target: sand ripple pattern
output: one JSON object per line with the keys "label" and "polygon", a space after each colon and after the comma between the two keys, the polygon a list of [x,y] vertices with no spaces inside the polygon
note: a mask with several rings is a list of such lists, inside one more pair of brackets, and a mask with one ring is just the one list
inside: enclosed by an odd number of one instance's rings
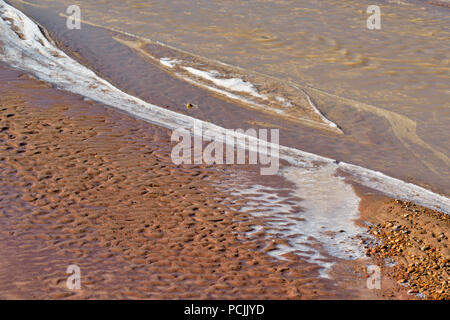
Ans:
{"label": "sand ripple pattern", "polygon": [[[118,298],[182,299],[201,298],[290,298],[337,297],[331,283],[317,278],[318,266],[307,263],[302,258],[293,256],[287,261],[280,261],[269,256],[262,249],[268,245],[264,236],[250,238],[244,233],[262,224],[238,209],[245,201],[233,204],[238,199],[214,187],[219,182],[225,183],[238,172],[233,169],[199,166],[176,167],[170,160],[171,145],[169,131],[102,107],[81,101],[77,96],[66,96],[42,83],[22,77],[20,81],[3,77],[0,88],[0,256],[0,298],[91,298],[95,299]],[[71,264],[78,264],[82,273],[82,290],[72,292],[66,288],[66,267]],[[13,86],[20,82],[19,90]]]}

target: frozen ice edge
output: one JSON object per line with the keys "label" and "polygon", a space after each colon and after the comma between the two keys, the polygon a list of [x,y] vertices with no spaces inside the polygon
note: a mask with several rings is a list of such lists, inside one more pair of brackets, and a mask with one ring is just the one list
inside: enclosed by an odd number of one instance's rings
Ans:
{"label": "frozen ice edge", "polygon": [[[205,71],[190,67],[180,66],[193,75],[212,82],[216,85],[234,92],[243,92],[260,99],[265,100],[269,99],[268,95],[260,94],[257,89],[252,83],[239,78],[220,78],[221,74],[216,71]],[[255,106],[261,108],[267,107],[249,100],[237,95],[224,90],[218,89],[191,79],[180,74],[176,75],[188,82],[195,84],[208,90],[222,94],[232,99],[239,100],[251,106]],[[342,134],[342,130],[333,122],[326,118],[313,102],[307,93],[303,90],[302,90],[313,112],[317,114],[323,123],[317,123],[334,129]],[[173,68],[177,65],[182,64],[182,61],[167,57],[159,58],[159,62],[166,67]],[[292,103],[284,98],[279,96],[273,96],[274,100],[280,103],[284,107],[292,107]],[[268,108],[277,113],[282,114],[285,112],[274,108]]]}
{"label": "frozen ice edge", "polygon": [[263,99],[267,99],[267,96],[260,94],[253,84],[245,81],[239,78],[218,78],[216,77],[218,74],[214,72],[209,72],[200,70],[190,67],[182,67],[187,71],[192,74],[212,82],[216,85],[233,91],[242,92],[247,93],[255,97]]}
{"label": "frozen ice edge", "polygon": [[[194,134],[194,124],[201,124],[203,128],[213,134],[206,138],[212,138],[227,134],[238,138],[244,135],[198,119],[171,111],[143,101],[120,90],[68,56],[52,44],[44,37],[36,24],[20,11],[0,0],[0,17],[8,17],[13,20],[25,36],[25,40],[20,39],[5,20],[0,19],[0,40],[3,44],[4,51],[0,56],[1,60],[21,70],[32,73],[41,80],[51,83],[64,90],[79,94],[96,101],[118,108],[149,122],[174,130],[175,129],[184,128]],[[343,162],[337,163],[332,159],[285,146],[279,146],[280,153],[279,157],[292,165],[303,167],[314,167],[314,161],[322,162],[351,175],[352,180],[365,186],[376,189],[392,197],[407,201],[411,201],[432,209],[437,209],[445,213],[450,214],[450,199],[421,187],[386,175],[380,172]],[[253,140],[258,138],[244,136]],[[56,58],[53,53],[58,53]],[[272,143],[267,144],[272,148]]]}
{"label": "frozen ice edge", "polygon": [[322,113],[316,106],[312,101],[308,94],[305,94],[307,93],[303,91],[304,95],[305,95],[310,106],[313,110],[319,116],[321,120],[331,127],[337,129],[342,132],[338,126],[323,115]]}
{"label": "frozen ice edge", "polygon": [[[198,119],[171,111],[143,101],[120,90],[68,56],[57,48],[44,37],[37,25],[22,13],[11,6],[0,0],[0,17],[12,19],[13,23],[0,18],[0,41],[3,46],[3,51],[0,55],[1,60],[21,70],[34,74],[37,78],[52,84],[61,89],[75,93],[95,101],[120,109],[148,122],[173,130],[183,128],[187,130],[194,136],[194,126],[202,125],[205,138],[215,138],[227,135],[231,137],[241,138],[245,137],[250,140],[259,142],[257,138],[247,136]],[[376,171],[343,162],[337,163],[332,159],[313,154],[296,149],[278,145],[279,151],[279,157],[294,166],[296,171],[317,170],[317,162],[323,163],[322,170],[326,170],[331,177],[339,170],[350,175],[352,180],[360,184],[380,191],[389,196],[403,200],[408,200],[433,209],[437,209],[448,214],[450,213],[450,199],[413,184],[405,182]],[[347,258],[341,247],[336,251],[331,248],[330,254],[340,257]],[[22,40],[12,29],[14,24],[26,39]],[[320,264],[320,256],[316,253],[310,258]],[[279,252],[273,252],[274,255],[280,255],[285,252],[285,248],[280,248]],[[329,268],[330,264],[321,264],[325,269]],[[275,146],[271,143],[267,143],[270,148]],[[321,276],[326,276],[325,272],[321,271]],[[166,63],[173,64],[171,59]]]}
{"label": "frozen ice edge", "polygon": [[[235,177],[234,183],[224,188],[231,193],[246,199],[246,203],[240,210],[252,216],[265,219],[264,228],[269,240],[283,238],[289,245],[277,245],[276,250],[270,250],[268,254],[278,259],[285,260],[284,255],[290,253],[295,254],[320,267],[319,272],[320,277],[329,278],[327,271],[335,264],[334,258],[349,260],[366,258],[364,249],[360,244],[362,237],[366,238],[371,236],[365,234],[365,228],[358,226],[353,222],[360,216],[358,208],[360,199],[353,190],[352,186],[346,183],[342,177],[333,176],[333,169],[327,166],[310,169],[299,168],[294,166],[282,169],[281,175],[296,186],[292,189],[289,189],[256,185],[242,177]],[[286,196],[279,193],[287,190],[291,192]],[[247,236],[251,237],[255,231],[250,231]],[[303,198],[299,203],[298,198]]]}

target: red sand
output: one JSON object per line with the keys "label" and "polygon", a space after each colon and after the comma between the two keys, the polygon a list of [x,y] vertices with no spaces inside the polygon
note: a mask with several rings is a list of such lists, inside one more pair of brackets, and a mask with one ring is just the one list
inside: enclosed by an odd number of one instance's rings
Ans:
{"label": "red sand", "polygon": [[[0,298],[79,298],[139,298],[162,299],[197,298],[233,298],[266,299],[337,297],[338,293],[331,288],[331,282],[317,279],[317,267],[294,258],[286,262],[277,261],[264,253],[265,241],[261,239],[247,240],[243,232],[258,223],[240,212],[230,203],[235,198],[212,187],[215,182],[226,182],[234,168],[196,166],[176,167],[170,160],[171,145],[169,131],[106,108],[81,101],[79,97],[55,90],[42,83],[3,69],[0,80],[0,176],[1,208],[0,247]],[[81,291],[71,291],[66,288],[66,268],[74,263],[81,268]]]}
{"label": "red sand", "polygon": [[[246,202],[216,188],[217,183],[227,184],[234,174],[245,175],[256,169],[239,166],[175,166],[170,159],[170,132],[111,109],[85,102],[78,96],[59,91],[10,69],[0,67],[0,257],[0,298],[7,299],[133,299],[309,299],[414,298],[405,294],[406,290],[391,279],[379,290],[367,290],[363,266],[360,262],[340,262],[334,270],[334,280],[318,278],[318,266],[307,263],[296,255],[289,255],[286,261],[277,260],[266,254],[267,247],[280,240],[267,238],[263,232],[250,239],[246,232],[265,222],[239,212],[239,204]],[[73,263],[81,268],[81,290],[71,291],[66,286],[66,268]]]}

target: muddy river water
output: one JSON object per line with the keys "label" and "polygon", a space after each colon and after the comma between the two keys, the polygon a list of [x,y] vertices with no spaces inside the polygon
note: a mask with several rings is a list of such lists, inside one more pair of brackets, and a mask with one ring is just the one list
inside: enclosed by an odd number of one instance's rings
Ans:
{"label": "muddy river water", "polygon": [[[315,1],[294,0],[277,1],[263,0],[241,1],[200,0],[152,1],[120,0],[79,1],[59,0],[10,0],[11,4],[28,14],[54,34],[70,50],[84,58],[86,63],[120,87],[155,104],[184,105],[186,99],[172,91],[182,92],[194,102],[204,102],[205,107],[201,111],[192,110],[194,116],[232,128],[256,119],[253,124],[270,124],[280,128],[280,138],[282,144],[377,170],[403,180],[410,181],[446,195],[450,195],[450,129],[450,12],[450,1],[364,1],[360,0],[346,1],[333,0]],[[307,91],[323,114],[342,129],[343,135],[308,128],[302,125],[259,115],[252,116],[250,110],[240,111],[229,106],[229,102],[216,102],[189,92],[183,85],[151,69],[153,82],[140,73],[145,67],[130,56],[131,49],[114,39],[118,35],[130,35],[163,43],[184,51],[215,61],[222,62],[287,83],[294,84]],[[67,7],[74,4],[81,8],[81,30],[68,30],[64,27]],[[381,11],[381,30],[369,30],[366,26],[368,5],[378,5]]]}

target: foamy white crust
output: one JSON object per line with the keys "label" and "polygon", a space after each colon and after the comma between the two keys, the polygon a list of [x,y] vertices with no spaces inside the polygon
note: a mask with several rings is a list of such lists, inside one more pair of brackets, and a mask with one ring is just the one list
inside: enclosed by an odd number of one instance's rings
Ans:
{"label": "foamy white crust", "polygon": [[284,97],[276,96],[275,95],[275,100],[281,103],[282,103],[283,106],[288,107],[292,107],[292,103],[291,102],[286,100]]}
{"label": "foamy white crust", "polygon": [[217,78],[221,75],[217,72],[210,71],[210,72],[200,70],[190,67],[182,67],[186,70],[192,74],[212,82],[216,85],[220,87],[228,89],[232,91],[238,92],[242,92],[247,93],[255,97],[263,99],[268,99],[265,95],[260,94],[253,84],[245,81],[239,78]]}
{"label": "foamy white crust", "polygon": [[338,128],[338,126],[334,123],[325,117],[315,105],[312,101],[310,97],[305,93],[304,93],[308,101],[308,102],[315,113],[319,115],[320,119],[331,127],[336,128]]}
{"label": "foamy white crust", "polygon": [[[254,108],[270,110],[279,114],[285,114],[285,110],[271,107],[266,104],[262,104],[254,101],[249,97],[244,97],[238,94],[241,93],[245,93],[265,101],[269,100],[269,96],[262,94],[260,94],[255,86],[251,83],[240,78],[223,78],[223,75],[214,70],[210,71],[205,71],[190,67],[183,66],[183,61],[166,57],[158,59],[162,65],[172,69],[177,65],[191,74],[197,77],[196,79],[177,73],[176,74],[179,78],[208,90],[215,92],[237,101],[243,102],[247,105]],[[308,95],[303,91],[307,99],[312,110],[318,115],[322,122],[318,122],[310,119],[301,119],[304,121],[313,122],[317,125],[321,125],[332,128],[341,133],[342,132],[337,125],[325,117],[313,103]],[[282,96],[271,96],[273,99],[281,104],[285,108],[289,108],[293,106],[293,104]],[[197,79],[200,78],[211,82],[218,87],[216,87],[206,84]]]}
{"label": "foamy white crust", "polygon": [[231,99],[243,102],[247,105],[253,108],[258,109],[264,108],[272,110],[272,111],[283,115],[284,111],[279,109],[273,108],[266,106],[264,106],[253,101],[225,90],[219,89],[215,87],[209,86],[205,84],[193,79],[182,75],[177,73],[176,75],[183,80],[196,85],[198,86],[225,96]]}
{"label": "foamy white crust", "polygon": [[167,58],[162,58],[160,59],[160,63],[167,67],[172,68],[174,68],[176,64],[180,63],[179,62],[178,60],[169,58],[165,57]]}
{"label": "foamy white crust", "polygon": [[[183,66],[183,61],[166,57],[159,60],[161,64],[172,69],[177,65],[197,77],[197,79],[182,75],[178,73],[176,75],[180,78],[203,88],[220,94],[232,99],[242,102],[249,106],[254,108],[271,110],[281,115],[285,114],[285,110],[271,107],[267,103],[262,104],[252,100],[250,97],[244,97],[238,94],[240,93],[245,93],[265,101],[269,100],[271,98],[281,104],[282,107],[289,108],[293,106],[292,102],[283,97],[275,95],[276,96],[260,94],[255,86],[251,83],[240,78],[223,78],[223,75],[216,71],[205,71],[190,67]],[[317,125],[320,125],[332,128],[342,134],[342,132],[337,125],[325,117],[315,105],[307,94],[303,91],[312,110],[318,115],[322,122],[319,122],[304,118],[301,121],[313,122]],[[207,80],[213,82],[216,87],[203,83],[198,78]]]}
{"label": "foamy white crust", "polygon": [[[96,101],[121,109],[149,122],[171,129],[177,129],[184,128],[194,134],[193,129],[195,123],[202,125],[206,138],[221,140],[219,136],[227,134],[231,137],[242,138],[243,134],[228,130],[219,126],[162,108],[139,99],[120,90],[68,56],[49,42],[43,35],[36,24],[21,12],[0,0],[0,17],[13,19],[15,26],[23,33],[25,40],[20,39],[6,20],[0,19],[0,41],[3,47],[0,59],[17,68],[31,73],[40,79],[53,84],[59,88],[76,93]],[[328,165],[334,172],[337,168],[349,174],[352,180],[366,186],[379,190],[392,197],[404,200],[409,200],[424,206],[450,213],[450,199],[432,192],[423,188],[385,175],[379,172],[342,162],[337,164],[331,159],[284,146],[275,146],[269,143],[270,148],[279,147],[279,157],[298,167],[311,168],[318,166],[314,163],[318,161]],[[258,138],[244,136],[252,141]]]}
{"label": "foamy white crust", "polygon": [[[283,254],[294,253],[321,267],[320,276],[328,277],[327,272],[334,263],[328,256],[349,260],[365,258],[365,250],[360,244],[361,238],[367,239],[364,228],[355,225],[353,221],[359,218],[359,204],[360,200],[350,185],[346,183],[343,178],[334,175],[335,171],[333,167],[327,165],[319,167],[306,169],[293,166],[284,169],[281,174],[289,181],[295,185],[295,189],[287,196],[280,196],[281,192],[287,190],[258,185],[251,185],[242,178],[236,178],[237,184],[228,188],[232,194],[243,197],[247,200],[245,206],[240,210],[256,217],[266,219],[265,232],[272,236],[286,240],[290,244],[279,246],[277,250],[269,251],[269,254],[283,260]],[[301,201],[294,199],[299,197]],[[301,206],[301,210],[297,207]]]}

